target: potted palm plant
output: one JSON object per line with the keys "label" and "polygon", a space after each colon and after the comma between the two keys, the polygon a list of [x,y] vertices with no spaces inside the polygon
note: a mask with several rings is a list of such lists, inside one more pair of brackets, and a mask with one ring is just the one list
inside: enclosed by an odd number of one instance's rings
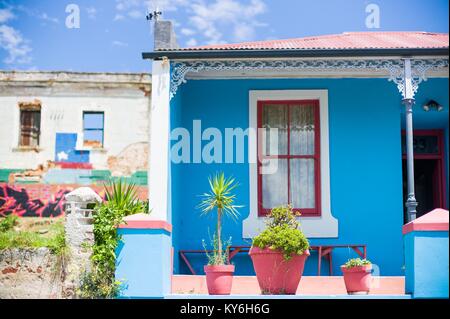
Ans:
{"label": "potted palm plant", "polygon": [[249,253],[251,257],[257,278],[262,294],[295,294],[302,276],[305,262],[309,254],[309,242],[302,232],[298,227],[300,225],[296,218],[300,214],[294,212],[291,206],[287,205],[272,209],[268,216],[267,224],[267,228],[261,233],[253,239],[253,243]]}
{"label": "potted palm plant", "polygon": [[[233,178],[225,178],[224,173],[218,173],[208,178],[210,187],[210,191],[202,195],[202,200],[198,207],[202,210],[202,215],[210,214],[216,210],[217,216],[216,231],[213,240],[213,250],[212,254],[208,254],[208,265],[204,266],[209,294],[214,295],[226,295],[230,294],[235,266],[230,264],[228,258],[228,250],[223,246],[222,237],[222,217],[226,216],[231,218],[237,220],[239,214],[237,210],[238,206],[234,205],[235,195],[231,193],[238,185]],[[230,241],[226,244],[229,245]]]}
{"label": "potted palm plant", "polygon": [[371,276],[372,269],[372,265],[370,261],[365,259],[355,258],[353,259],[349,259],[345,264],[341,266],[348,295],[349,294],[368,294],[370,290],[371,286],[372,277]]}

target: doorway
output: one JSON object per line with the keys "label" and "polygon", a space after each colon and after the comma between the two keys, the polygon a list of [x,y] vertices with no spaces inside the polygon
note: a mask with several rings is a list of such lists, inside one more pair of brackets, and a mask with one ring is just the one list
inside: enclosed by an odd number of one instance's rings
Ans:
{"label": "doorway", "polygon": [[[443,130],[415,130],[414,134],[413,144],[414,152],[415,197],[418,203],[416,218],[420,217],[436,208],[446,208],[445,197],[444,151],[443,142]],[[403,203],[406,202],[408,192],[407,187],[406,156],[406,148],[405,133],[403,130],[402,135],[402,147],[403,159],[402,163],[403,173]],[[407,223],[407,216],[406,209],[404,206],[404,223]]]}

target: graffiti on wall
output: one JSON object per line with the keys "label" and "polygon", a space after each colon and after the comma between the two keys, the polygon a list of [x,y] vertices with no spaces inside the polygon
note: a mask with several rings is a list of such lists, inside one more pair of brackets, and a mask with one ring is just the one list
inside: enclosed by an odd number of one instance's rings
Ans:
{"label": "graffiti on wall", "polygon": [[51,196],[42,198],[36,196],[25,188],[18,186],[11,186],[3,183],[0,187],[0,216],[4,216],[14,214],[23,217],[57,217],[64,214],[64,195],[71,191],[61,189]]}
{"label": "graffiti on wall", "polygon": [[[42,184],[20,185],[11,185],[4,183],[0,183],[0,217],[14,214],[23,217],[58,217],[64,215],[64,208],[65,202],[64,195],[81,186],[79,185],[50,185]],[[141,199],[147,199],[147,187],[137,187],[138,194]],[[89,186],[103,198],[106,196],[102,186]]]}

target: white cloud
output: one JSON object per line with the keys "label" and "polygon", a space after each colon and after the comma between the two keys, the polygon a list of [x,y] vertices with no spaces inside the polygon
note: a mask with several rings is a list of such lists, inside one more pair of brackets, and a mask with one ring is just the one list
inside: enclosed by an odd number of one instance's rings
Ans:
{"label": "white cloud", "polygon": [[57,24],[60,22],[57,18],[49,16],[46,12],[38,11],[40,10],[31,9],[23,5],[18,5],[11,7],[18,11],[25,13],[27,16],[41,20],[45,23],[45,22],[49,22]]}
{"label": "white cloud", "polygon": [[116,21],[124,20],[125,18],[124,16],[120,14],[116,14],[113,20]]}
{"label": "white cloud", "polygon": [[140,19],[145,17],[148,12],[152,12],[158,9],[159,10],[164,12],[170,12],[177,11],[181,7],[187,7],[192,0],[116,0],[116,15],[113,21],[123,20],[127,18],[136,19]]}
{"label": "white cloud", "polygon": [[174,24],[176,29],[180,28],[180,35],[187,38],[186,42],[193,43],[194,39],[197,43],[214,44],[220,44],[229,41],[249,41],[255,39],[257,28],[267,27],[267,24],[257,20],[261,15],[267,11],[267,7],[264,0],[157,0],[116,0],[116,14],[113,21],[124,20],[128,18],[137,19],[144,18],[145,13],[159,9],[164,14],[168,12],[179,11],[187,18],[187,23],[179,26]]}
{"label": "white cloud", "polygon": [[115,46],[124,47],[128,46],[128,43],[123,42],[116,40],[111,43]]}
{"label": "white cloud", "polygon": [[197,29],[197,31],[205,37],[208,44],[219,43],[224,42],[224,36],[220,30],[224,28],[233,30],[232,41],[248,41],[254,39],[256,28],[262,25],[257,19],[258,16],[266,12],[267,8],[264,2],[260,0],[239,1],[235,0],[216,0],[212,3],[206,4],[203,1],[199,0],[189,6],[192,15],[189,19],[190,25]]}
{"label": "white cloud", "polygon": [[89,19],[95,19],[96,17],[97,11],[95,7],[87,7],[86,10]]}
{"label": "white cloud", "polygon": [[11,10],[9,9],[0,9],[0,23],[5,23],[15,18],[15,16]]}
{"label": "white cloud", "polygon": [[143,2],[147,3],[146,4],[147,8],[151,11],[158,10],[156,9],[166,12],[171,12],[176,11],[180,8],[187,7],[194,0],[148,0]]}
{"label": "white cloud", "polygon": [[41,19],[41,20],[50,22],[55,23],[59,23],[59,20],[57,18],[51,17],[46,13],[44,11],[43,13],[39,13],[37,16],[37,18]]}
{"label": "white cloud", "polygon": [[0,25],[0,47],[8,53],[8,56],[2,61],[6,64],[26,64],[31,62],[31,58],[30,54],[32,50],[29,45],[29,41],[23,38],[22,34],[17,30],[12,27],[5,25]]}
{"label": "white cloud", "polygon": [[189,39],[186,43],[186,44],[188,47],[197,46],[198,43],[196,39],[194,38]]}
{"label": "white cloud", "polygon": [[144,17],[144,13],[138,10],[132,10],[127,13],[130,18],[135,19],[139,19]]}
{"label": "white cloud", "polygon": [[254,27],[245,23],[239,23],[234,26],[234,36],[237,41],[245,41],[249,39],[253,39],[255,35],[255,31]]}
{"label": "white cloud", "polygon": [[197,32],[193,30],[188,28],[182,28],[180,32],[184,35],[186,36],[190,36],[195,34]]}
{"label": "white cloud", "polygon": [[147,11],[147,1],[143,0],[116,0],[116,14],[113,21],[125,20],[127,17],[133,19],[137,19],[144,18],[145,14]]}

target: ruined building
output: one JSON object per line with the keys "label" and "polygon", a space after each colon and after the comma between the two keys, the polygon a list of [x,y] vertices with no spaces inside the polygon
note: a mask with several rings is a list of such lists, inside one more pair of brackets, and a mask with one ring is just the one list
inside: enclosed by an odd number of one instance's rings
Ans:
{"label": "ruined building", "polygon": [[80,185],[89,185],[101,193],[104,182],[112,179],[121,178],[139,185],[142,196],[146,196],[148,152],[148,141],[151,86],[151,77],[147,74],[125,73],[26,72],[0,71],[0,174],[0,216],[12,212],[24,216],[57,216],[62,214],[62,201],[63,195]]}

